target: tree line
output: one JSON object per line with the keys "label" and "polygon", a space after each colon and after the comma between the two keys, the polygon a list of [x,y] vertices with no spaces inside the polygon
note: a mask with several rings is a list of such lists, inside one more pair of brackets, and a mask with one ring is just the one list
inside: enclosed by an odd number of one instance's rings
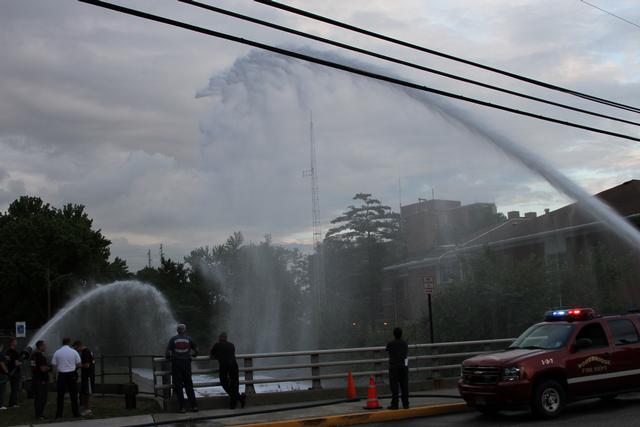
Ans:
{"label": "tree line", "polygon": [[[212,332],[225,330],[234,335],[243,352],[345,346],[378,345],[386,338],[392,325],[380,325],[378,314],[382,312],[383,268],[402,259],[406,252],[398,213],[368,193],[358,193],[344,212],[333,220],[320,247],[308,254],[274,244],[268,234],[258,243],[246,242],[241,232],[234,232],[221,244],[196,248],[180,261],[162,257],[158,266],[130,272],[126,262],[119,258],[110,259],[110,241],[94,226],[83,205],[69,204],[57,209],[37,197],[19,197],[0,216],[0,329],[11,329],[15,320],[26,320],[30,328],[42,326],[48,318],[48,302],[53,314],[81,289],[118,280],[135,279],[156,286],[168,300],[176,319],[189,325],[196,339],[210,342]],[[536,256],[514,261],[487,250],[469,257],[462,265],[464,273],[459,279],[436,288],[434,296],[434,318],[438,341],[516,336],[547,309],[562,304],[591,304],[603,310],[618,310],[627,303],[625,284],[629,279],[631,258],[614,255],[606,244],[600,243],[587,249],[578,263],[548,263]],[[427,318],[402,325],[411,341],[420,341],[428,339]],[[315,305],[312,291],[314,274],[321,260],[326,293],[322,307]]]}

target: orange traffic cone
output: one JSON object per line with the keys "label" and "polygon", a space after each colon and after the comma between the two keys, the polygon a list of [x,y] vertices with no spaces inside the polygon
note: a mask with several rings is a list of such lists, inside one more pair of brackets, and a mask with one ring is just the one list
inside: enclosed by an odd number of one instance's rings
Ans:
{"label": "orange traffic cone", "polygon": [[347,400],[350,401],[357,401],[359,400],[356,389],[352,373],[350,370],[348,373],[347,394]]}
{"label": "orange traffic cone", "polygon": [[377,391],[374,378],[375,377],[371,376],[369,384],[368,391],[367,403],[364,409],[381,409],[381,405],[379,403],[377,396]]}

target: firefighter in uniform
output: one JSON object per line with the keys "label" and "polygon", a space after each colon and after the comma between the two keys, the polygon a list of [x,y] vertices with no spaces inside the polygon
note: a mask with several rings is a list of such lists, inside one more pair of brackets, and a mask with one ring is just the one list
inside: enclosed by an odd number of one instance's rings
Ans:
{"label": "firefighter in uniform", "polygon": [[227,334],[223,332],[220,334],[218,342],[213,345],[210,354],[210,358],[218,361],[219,369],[219,377],[221,385],[230,398],[230,409],[235,409],[239,400],[242,408],[244,408],[246,401],[246,394],[239,395],[239,368],[236,360],[234,344],[228,341]]}
{"label": "firefighter in uniform", "polygon": [[46,419],[44,415],[44,411],[47,400],[49,377],[51,368],[48,363],[45,355],[46,347],[45,341],[40,340],[36,342],[36,349],[30,357],[30,363],[32,370],[32,384],[34,396],[35,415],[36,419],[42,420]]}
{"label": "firefighter in uniform", "polygon": [[169,340],[166,352],[166,358],[171,360],[172,376],[180,413],[185,413],[184,403],[183,388],[185,389],[191,410],[194,412],[198,411],[192,380],[191,367],[191,357],[197,355],[197,346],[190,336],[185,335],[187,330],[185,324],[181,324],[177,326],[177,335],[173,337]]}
{"label": "firefighter in uniform", "polygon": [[393,332],[395,339],[387,344],[386,349],[389,356],[389,370],[390,386],[392,394],[392,399],[391,404],[387,409],[399,409],[399,389],[400,387],[403,409],[409,409],[408,388],[408,344],[402,338],[402,329],[396,327]]}

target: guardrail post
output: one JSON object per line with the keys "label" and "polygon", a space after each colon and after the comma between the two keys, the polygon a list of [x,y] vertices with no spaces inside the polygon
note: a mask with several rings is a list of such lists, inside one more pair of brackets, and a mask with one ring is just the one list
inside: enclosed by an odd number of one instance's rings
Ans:
{"label": "guardrail post", "polygon": [[[374,370],[376,371],[380,371],[384,369],[383,364],[380,360],[380,362],[375,362],[374,365]],[[375,377],[375,382],[380,385],[383,381],[383,375],[381,374],[376,374]],[[382,357],[382,352],[378,350],[374,350],[373,353],[373,357],[374,359],[378,359]]]}
{"label": "guardrail post", "polygon": [[[164,361],[160,362],[160,370],[164,371],[169,373],[162,376],[162,386],[171,385],[171,362],[166,360]],[[168,409],[168,403],[171,398],[172,388],[168,387],[169,388],[163,388],[161,393],[163,400],[163,409]]]}
{"label": "guardrail post", "polygon": [[253,374],[253,370],[247,368],[253,368],[252,358],[248,357],[243,359],[243,365],[245,369],[244,375],[245,383],[245,393],[248,395],[255,394],[255,388],[253,382],[254,379]]}
{"label": "guardrail post", "polygon": [[[312,390],[317,390],[322,389],[321,379],[319,378],[320,374],[320,366],[312,366],[311,370],[312,378],[313,376],[312,383]],[[310,364],[314,365],[319,363],[319,354],[310,354]]]}
{"label": "guardrail post", "polygon": [[[441,380],[442,376],[440,371],[439,370],[436,370],[432,371],[432,379],[434,388],[440,388],[441,384]],[[441,360],[437,358],[433,358],[432,361],[432,366],[435,367],[439,366],[441,364]],[[440,353],[439,352],[438,348],[433,348],[431,354],[433,355],[437,355]]]}
{"label": "guardrail post", "polygon": [[156,368],[156,364],[152,355],[150,359],[151,361],[152,370],[153,380],[153,385],[154,397],[158,398],[157,385]]}
{"label": "guardrail post", "polygon": [[104,360],[104,356],[101,356],[100,359],[101,380],[101,384],[105,384],[105,373]]}

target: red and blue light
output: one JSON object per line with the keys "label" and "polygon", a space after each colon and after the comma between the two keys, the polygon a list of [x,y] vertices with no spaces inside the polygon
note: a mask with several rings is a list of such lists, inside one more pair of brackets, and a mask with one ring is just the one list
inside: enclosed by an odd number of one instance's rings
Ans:
{"label": "red and blue light", "polygon": [[551,310],[545,313],[545,321],[562,321],[583,320],[587,320],[595,317],[595,310],[588,308],[570,308],[568,309],[559,309]]}

